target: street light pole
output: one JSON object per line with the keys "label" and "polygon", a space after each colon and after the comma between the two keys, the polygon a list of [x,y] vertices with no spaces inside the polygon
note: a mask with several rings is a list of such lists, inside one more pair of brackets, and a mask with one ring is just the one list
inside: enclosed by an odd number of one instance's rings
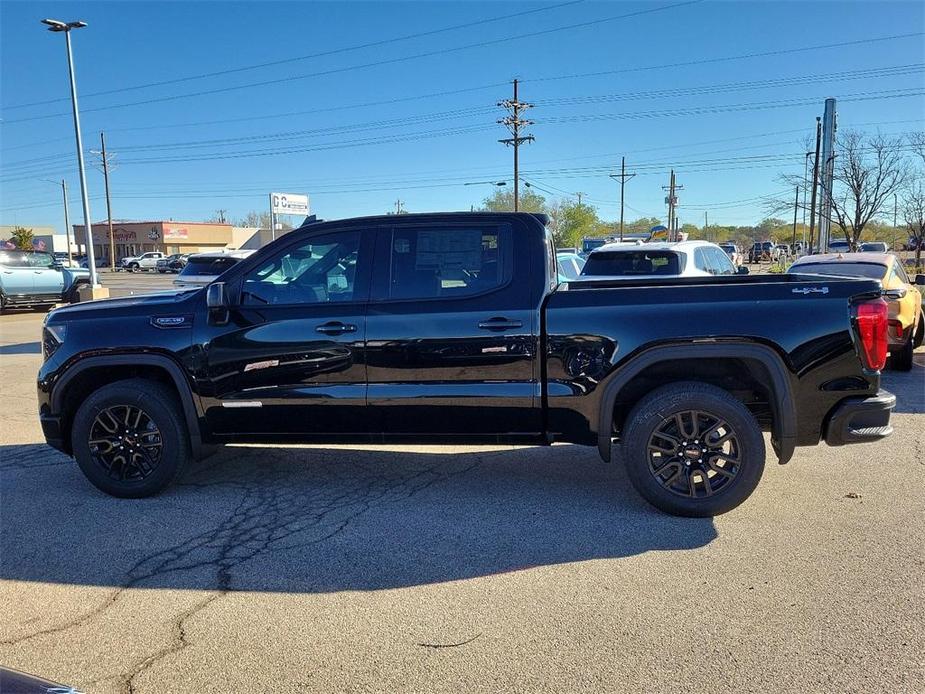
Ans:
{"label": "street light pole", "polygon": [[69,217],[66,180],[62,179],[60,182],[48,179],[40,179],[44,182],[50,183],[57,186],[60,185],[62,189],[64,209],[64,219],[67,247],[67,251],[69,266],[72,264],[72,256]]}
{"label": "street light pole", "polygon": [[73,117],[75,133],[84,220],[85,239],[87,247],[87,256],[91,288],[95,289],[99,287],[94,254],[91,220],[81,133],[74,66],[70,36],[70,30],[86,27],[86,23],[80,21],[66,22],[50,19],[43,19],[42,23],[47,24],[50,32],[65,33]]}

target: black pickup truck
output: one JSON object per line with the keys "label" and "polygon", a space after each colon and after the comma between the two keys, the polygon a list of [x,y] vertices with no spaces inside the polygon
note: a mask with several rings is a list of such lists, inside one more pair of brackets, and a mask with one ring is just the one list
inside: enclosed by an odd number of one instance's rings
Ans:
{"label": "black pickup truck", "polygon": [[598,447],[602,459],[622,458],[633,486],[653,505],[674,515],[709,516],[730,510],[746,499],[759,482],[765,462],[765,429],[780,463],[787,463],[797,446],[875,441],[889,434],[894,396],[879,389],[879,372],[886,358],[887,309],[877,280],[791,275],[557,282],[555,247],[543,216],[529,214],[451,213],[374,217],[307,224],[273,242],[202,289],[79,304],[49,313],[43,331],[44,363],[38,376],[39,413],[47,443],[73,456],[93,485],[121,498],[158,493],[176,478],[187,462],[226,442],[363,442],[577,444]]}

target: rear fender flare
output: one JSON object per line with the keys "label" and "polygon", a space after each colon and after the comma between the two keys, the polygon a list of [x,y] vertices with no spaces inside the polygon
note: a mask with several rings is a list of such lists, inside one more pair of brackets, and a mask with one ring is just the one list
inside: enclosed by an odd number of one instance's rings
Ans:
{"label": "rear fender flare", "polygon": [[606,462],[611,461],[613,409],[619,393],[631,380],[645,369],[659,362],[686,359],[707,359],[730,358],[746,359],[758,362],[766,369],[770,377],[771,405],[774,418],[772,436],[780,464],[784,464],[791,459],[796,446],[797,430],[795,403],[792,392],[790,375],[779,355],[772,348],[756,343],[723,343],[701,344],[678,344],[651,348],[630,359],[625,365],[619,367],[604,387],[600,405],[598,427],[598,448],[601,458]]}

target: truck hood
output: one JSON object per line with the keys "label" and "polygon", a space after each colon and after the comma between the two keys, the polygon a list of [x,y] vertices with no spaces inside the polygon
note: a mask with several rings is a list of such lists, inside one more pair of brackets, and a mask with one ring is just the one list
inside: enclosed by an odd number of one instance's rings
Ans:
{"label": "truck hood", "polygon": [[47,322],[51,323],[83,318],[115,316],[122,312],[137,314],[139,310],[150,310],[152,314],[185,311],[191,310],[188,306],[201,288],[186,288],[132,296],[83,302],[56,309],[49,313]]}

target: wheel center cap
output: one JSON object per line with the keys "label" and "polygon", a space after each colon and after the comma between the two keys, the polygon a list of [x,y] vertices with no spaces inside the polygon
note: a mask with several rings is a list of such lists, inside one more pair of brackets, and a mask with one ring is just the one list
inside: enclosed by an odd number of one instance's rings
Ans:
{"label": "wheel center cap", "polygon": [[683,455],[687,458],[692,460],[697,459],[701,457],[702,452],[699,446],[690,445],[685,447],[683,451]]}

